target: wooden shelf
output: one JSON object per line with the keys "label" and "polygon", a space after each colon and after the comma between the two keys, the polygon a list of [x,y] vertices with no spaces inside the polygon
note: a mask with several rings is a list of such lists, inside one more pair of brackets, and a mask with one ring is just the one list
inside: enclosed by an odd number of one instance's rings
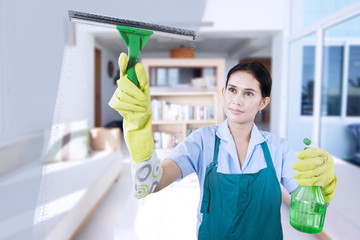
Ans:
{"label": "wooden shelf", "polygon": [[142,63],[146,69],[148,66],[153,67],[169,67],[174,68],[172,67],[183,68],[196,68],[215,67],[213,68],[225,67],[225,60],[221,58],[198,58],[190,59],[160,58],[142,58]]}
{"label": "wooden shelf", "polygon": [[202,124],[206,125],[211,124],[216,124],[216,120],[212,119],[207,119],[209,120],[161,120],[153,121],[152,124],[154,125],[171,124],[169,125],[176,124]]}
{"label": "wooden shelf", "polygon": [[[189,85],[169,86],[150,86],[150,95],[152,100],[156,99],[166,104],[173,104],[181,106],[194,106],[194,118],[196,115],[197,107],[204,107],[205,110],[210,108],[211,117],[213,113],[213,119],[195,120],[157,120],[152,122],[153,126],[152,131],[164,134],[165,138],[168,139],[167,133],[175,137],[177,133],[185,137],[189,129],[195,129],[206,126],[220,125],[224,120],[224,114],[222,106],[222,99],[221,95],[225,76],[225,59],[153,59],[142,59],[142,63],[149,74],[152,68],[214,68],[215,87],[211,88],[205,88],[195,87],[190,84]],[[163,108],[159,107],[159,112]],[[208,110],[205,114],[209,114]]]}
{"label": "wooden shelf", "polygon": [[208,95],[217,95],[217,89],[209,89],[203,88],[205,89],[197,88],[193,88],[189,87],[185,89],[180,88],[180,89],[175,88],[177,87],[171,88],[167,88],[151,87],[150,90],[150,95],[153,96],[196,96],[203,95],[201,96]]}

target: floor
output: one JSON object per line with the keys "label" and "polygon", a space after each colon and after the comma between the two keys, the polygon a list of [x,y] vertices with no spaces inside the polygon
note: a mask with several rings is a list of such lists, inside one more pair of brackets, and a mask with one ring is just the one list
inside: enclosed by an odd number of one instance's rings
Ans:
{"label": "floor", "polygon": [[[138,200],[133,197],[131,192],[132,188],[130,169],[130,162],[126,162],[118,182],[112,188],[97,210],[94,212],[93,216],[78,237],[79,240],[96,240],[100,239],[105,240],[166,240],[170,239],[175,240],[179,239],[196,240],[196,212],[199,199],[199,189],[196,177],[191,175],[180,182],[175,183],[158,193],[152,194],[142,200]],[[281,210],[284,239],[299,240],[305,240],[318,239],[316,235],[311,235],[302,233],[295,230],[289,225],[289,210],[287,206],[282,206]]]}

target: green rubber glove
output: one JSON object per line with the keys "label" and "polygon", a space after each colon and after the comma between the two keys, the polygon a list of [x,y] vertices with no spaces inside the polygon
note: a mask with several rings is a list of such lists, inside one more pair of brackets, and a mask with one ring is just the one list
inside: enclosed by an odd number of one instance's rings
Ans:
{"label": "green rubber glove", "polygon": [[121,53],[119,58],[120,78],[117,82],[118,87],[116,90],[109,103],[110,107],[118,111],[123,117],[123,126],[125,142],[134,162],[139,163],[148,159],[152,156],[154,145],[151,126],[152,124],[152,118],[150,100],[150,92],[147,75],[145,69],[142,64],[138,63],[135,66],[135,71],[139,84],[139,88],[127,78],[126,70],[128,62],[128,58],[125,53]]}
{"label": "green rubber glove", "polygon": [[297,184],[303,186],[320,186],[324,188],[324,194],[329,204],[334,195],[337,183],[337,180],[334,169],[334,161],[330,154],[324,150],[319,148],[309,148],[297,154],[297,158],[300,159],[292,165],[293,169],[298,170],[294,175],[297,180]]}

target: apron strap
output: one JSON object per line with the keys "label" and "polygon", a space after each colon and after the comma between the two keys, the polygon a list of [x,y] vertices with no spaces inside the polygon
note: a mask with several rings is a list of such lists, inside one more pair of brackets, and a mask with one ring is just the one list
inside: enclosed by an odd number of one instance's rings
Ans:
{"label": "apron strap", "polygon": [[218,151],[220,143],[220,138],[217,137],[215,133],[215,144],[213,157],[213,161],[210,165],[206,170],[205,178],[203,187],[204,187],[203,192],[203,196],[200,213],[208,213],[209,211],[210,193],[209,180],[207,176],[211,170],[213,170],[215,166],[215,172],[218,162],[217,158],[218,156]]}
{"label": "apron strap", "polygon": [[214,165],[218,164],[218,151],[220,143],[220,139],[215,133],[215,144],[213,160],[213,164],[216,164]]}
{"label": "apron strap", "polygon": [[267,144],[265,140],[261,145],[264,155],[267,165],[268,169],[270,167],[276,178],[277,178],[277,177],[274,166],[273,167],[273,163],[269,149]]}

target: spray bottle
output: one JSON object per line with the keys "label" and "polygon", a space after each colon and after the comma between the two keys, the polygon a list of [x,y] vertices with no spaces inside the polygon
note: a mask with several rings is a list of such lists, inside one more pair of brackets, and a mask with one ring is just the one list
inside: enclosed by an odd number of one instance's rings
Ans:
{"label": "spray bottle", "polygon": [[[302,232],[316,234],[322,231],[325,218],[327,205],[327,201],[323,192],[323,188],[318,186],[298,186],[295,191],[291,194],[290,215],[290,225],[297,230]],[[308,138],[304,138],[305,149],[311,147],[315,147]]]}

